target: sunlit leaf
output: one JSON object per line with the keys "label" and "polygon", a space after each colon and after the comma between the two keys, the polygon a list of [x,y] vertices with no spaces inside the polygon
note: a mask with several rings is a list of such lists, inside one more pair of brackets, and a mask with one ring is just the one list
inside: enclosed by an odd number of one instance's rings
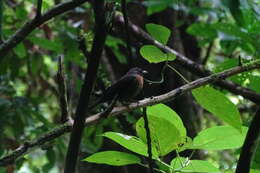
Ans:
{"label": "sunlit leaf", "polygon": [[141,46],[140,53],[144,59],[145,58],[148,62],[153,63],[157,63],[165,61],[171,61],[175,59],[176,57],[172,54],[168,54],[164,53],[158,48],[152,45],[146,45],[142,47]]}
{"label": "sunlit leaf", "polygon": [[193,90],[192,93],[196,100],[202,107],[210,112],[222,120],[240,131],[242,126],[241,121],[240,114],[237,108],[236,107],[224,94],[217,90],[209,86],[204,86]]}
{"label": "sunlit leaf", "polygon": [[170,36],[171,31],[166,27],[161,25],[150,23],[151,24],[146,24],[146,28],[150,35],[156,40],[160,42],[165,45],[166,45]]}
{"label": "sunlit leaf", "polygon": [[[148,156],[147,147],[147,145],[140,139],[134,136],[131,136],[119,133],[113,132],[107,132],[102,135],[116,142],[126,148],[132,151],[133,152],[146,156]],[[158,154],[156,150],[154,148],[152,152],[153,153],[153,157],[158,157]]]}
{"label": "sunlit leaf", "polygon": [[217,126],[209,128],[208,128],[200,132],[193,140],[193,145],[190,149],[197,149],[214,150],[218,150],[231,149],[238,148],[242,146],[247,132],[247,128],[245,127],[242,128],[242,133],[241,133],[235,129],[230,126]]}
{"label": "sunlit leaf", "polygon": [[134,155],[122,152],[114,151],[106,151],[102,152],[99,152],[92,155],[82,160],[84,161],[101,164],[106,164],[114,166],[121,166],[133,164],[139,164],[141,163],[141,159],[138,157]]}

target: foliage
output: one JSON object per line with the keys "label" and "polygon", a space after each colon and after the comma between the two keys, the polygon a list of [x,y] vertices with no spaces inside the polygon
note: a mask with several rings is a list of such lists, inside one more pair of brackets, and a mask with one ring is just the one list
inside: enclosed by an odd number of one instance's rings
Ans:
{"label": "foliage", "polygon": [[[160,164],[167,165],[168,169],[166,172],[174,172],[188,170],[195,172],[220,172],[220,170],[210,162],[201,160],[191,160],[188,158],[175,157],[169,165],[160,159],[163,156],[171,152],[175,151],[178,153],[181,151],[191,149],[216,150],[232,149],[241,147],[243,143],[246,134],[247,128],[244,126],[242,132],[231,126],[216,126],[202,130],[193,140],[186,135],[186,130],[179,116],[170,108],[163,104],[159,104],[154,106],[148,107],[147,111],[150,131],[151,130],[153,159]],[[143,118],[140,118],[135,125],[138,136],[131,136],[120,133],[112,132],[107,132],[103,135],[131,151],[141,155],[147,157],[147,144],[144,126],[143,125]],[[145,165],[138,160],[138,156],[129,153],[112,155],[113,151],[107,151],[105,152],[98,152],[84,159],[84,161],[89,161],[87,162],[106,164],[116,166],[121,166],[135,163],[136,164]],[[130,157],[134,159],[129,159],[129,162],[125,161],[125,156]],[[116,159],[116,163],[112,161]]]}
{"label": "foliage", "polygon": [[[17,148],[28,141],[37,139],[43,134],[48,132],[60,124],[60,116],[59,93],[56,78],[58,56],[62,55],[64,62],[64,69],[69,98],[69,113],[73,116],[82,84],[82,79],[88,66],[86,58],[79,48],[79,37],[84,39],[86,50],[90,51],[93,40],[94,22],[93,10],[90,2],[84,4],[55,17],[36,28],[22,41],[0,58],[0,159],[8,155]],[[214,0],[210,1],[202,0],[195,1],[187,0],[149,0],[137,1],[129,0],[129,20],[143,28],[155,41],[165,46],[173,47],[183,42],[183,54],[200,63],[205,61],[205,68],[217,73],[260,58],[260,4],[255,0]],[[233,172],[242,145],[254,110],[254,104],[241,97],[221,88],[209,85],[198,88],[192,91],[193,98],[196,103],[196,118],[191,124],[201,122],[201,126],[195,136],[189,136],[189,128],[184,125],[190,115],[177,113],[177,109],[171,109],[173,102],[168,102],[171,107],[161,104],[148,107],[147,111],[152,140],[152,149],[153,159],[161,171],[168,172],[194,171],[199,172]],[[85,129],[82,141],[81,150],[87,162],[119,166],[136,164],[146,167],[144,160],[148,157],[147,148],[146,132],[143,118],[136,118],[141,114],[139,109],[125,114],[126,120],[108,118],[93,126],[89,126]],[[163,93],[168,89],[167,82],[171,84],[176,82],[171,75],[173,71],[169,68],[163,72],[156,73],[167,63],[177,67],[183,65],[175,61],[177,56],[165,52],[150,43],[146,43],[130,34],[133,57],[128,57],[124,31],[113,29],[118,26],[111,25],[109,29],[111,35],[107,36],[104,56],[108,58],[103,61],[99,69],[97,83],[93,97],[100,94],[102,90],[109,85],[111,80],[122,75],[125,70],[135,64],[145,68],[151,69],[152,79],[157,79],[158,75],[165,76],[165,80],[158,92]],[[68,141],[68,137],[64,135],[30,152],[18,159],[15,163],[5,167],[0,167],[0,172],[58,172],[63,165]],[[8,0],[0,2],[0,45],[14,35],[28,20],[32,20],[36,14],[36,0]],[[227,79],[239,85],[260,93],[260,71],[256,71],[240,73]],[[200,160],[182,156],[182,153],[190,151],[203,150],[208,159]],[[251,173],[258,173],[260,169],[260,147],[258,147],[251,168]],[[43,0],[42,12],[46,12],[62,1],[56,0]],[[157,18],[164,13],[178,13],[176,21],[171,18]],[[196,40],[201,57],[192,57],[195,47],[190,40]],[[131,5],[141,8],[136,19],[131,11]],[[154,96],[157,91],[156,84],[145,88]],[[189,70],[181,67],[179,71],[186,77]],[[101,105],[91,113],[104,110],[105,105]],[[180,105],[186,109],[192,109],[188,102]],[[118,144],[127,150],[120,151],[113,143]],[[169,25],[175,23],[175,27],[170,27],[163,24],[167,19]],[[120,3],[119,0],[110,0],[106,2]],[[171,44],[174,37],[178,43]],[[135,133],[130,131],[135,124]],[[192,76],[190,80],[194,80],[193,71]],[[228,153],[228,159],[223,156]],[[243,108],[250,111],[243,112]],[[178,153],[175,158],[174,153]]]}

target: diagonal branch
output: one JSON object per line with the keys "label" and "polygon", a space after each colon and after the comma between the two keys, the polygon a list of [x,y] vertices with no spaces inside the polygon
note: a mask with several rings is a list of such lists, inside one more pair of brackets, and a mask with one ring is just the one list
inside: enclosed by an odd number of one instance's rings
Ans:
{"label": "diagonal branch", "polygon": [[[174,100],[177,96],[181,95],[201,86],[219,81],[236,74],[255,69],[260,69],[260,60],[255,62],[248,65],[243,66],[239,66],[225,71],[208,76],[209,77],[200,78],[192,82],[182,86],[162,95],[156,96],[151,98],[147,98],[135,103],[133,103],[127,106],[119,107],[114,108],[110,115],[110,116],[123,115],[123,113],[132,111],[133,110],[139,108],[157,104],[159,103],[163,103]],[[67,123],[58,127],[51,131],[46,133],[39,138],[27,142],[12,153],[0,159],[0,166],[5,166],[9,164],[14,162],[25,154],[32,151],[33,148],[37,148],[50,141],[66,133],[71,131],[71,124]],[[85,122],[85,127],[96,123],[102,118],[102,113],[98,113],[87,118]]]}
{"label": "diagonal branch", "polygon": [[[155,40],[147,33],[140,28],[129,21],[129,31],[133,33],[131,34],[137,38],[137,39],[145,44],[152,44],[159,48],[165,52],[174,54],[177,57],[175,61],[189,71],[201,77],[207,76],[212,74],[212,72],[208,70],[202,65],[195,62],[191,60],[187,57],[176,51],[167,46],[166,46]],[[260,94],[253,91],[249,89],[236,84],[230,81],[227,81],[221,80],[216,83],[215,84],[220,87],[225,89],[236,95],[240,95],[247,99],[257,103],[260,103]],[[122,16],[118,15],[115,18],[115,24],[114,26],[120,27],[121,31],[123,29],[124,25],[124,20]]]}
{"label": "diagonal branch", "polygon": [[62,3],[61,3],[57,5],[45,13],[39,18],[37,17],[33,19],[28,21],[18,30],[6,41],[1,44],[0,47],[0,63],[4,57],[7,53],[9,51],[22,41],[35,29],[39,26],[46,22],[54,17],[66,12],[90,0],[82,0],[72,1],[74,0]]}

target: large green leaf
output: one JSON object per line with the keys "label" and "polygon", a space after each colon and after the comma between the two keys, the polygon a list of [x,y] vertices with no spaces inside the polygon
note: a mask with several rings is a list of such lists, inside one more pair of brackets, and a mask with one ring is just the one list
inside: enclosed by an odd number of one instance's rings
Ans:
{"label": "large green leaf", "polygon": [[147,108],[147,114],[150,115],[156,116],[162,118],[163,118],[171,122],[177,128],[179,132],[182,137],[186,137],[186,128],[185,128],[181,119],[177,113],[169,107],[163,104],[156,104],[158,105],[151,106]]}
{"label": "large green leaf", "polygon": [[198,149],[213,150],[217,150],[232,149],[241,147],[244,141],[246,134],[247,130],[246,126],[242,128],[242,133],[241,133],[235,129],[229,126],[214,126],[216,127],[209,128],[202,131],[193,139],[193,147],[192,145],[190,149]]}
{"label": "large green leaf", "polygon": [[222,120],[240,131],[242,126],[239,112],[236,107],[224,94],[217,90],[209,86],[204,86],[193,90],[192,93],[193,95],[197,101],[202,107],[210,112]]}
{"label": "large green leaf", "polygon": [[[126,148],[132,151],[133,152],[146,156],[148,156],[147,149],[147,145],[140,139],[134,136],[129,136],[124,134],[113,132],[107,132],[102,135],[116,142]],[[152,152],[154,158],[157,158],[158,156],[158,154],[156,150],[154,148]]]}
{"label": "large green leaf", "polygon": [[142,46],[140,50],[140,53],[148,62],[153,63],[157,63],[165,61],[171,61],[175,59],[176,58],[175,55],[168,53],[163,53],[160,49],[155,46],[151,45],[144,45],[146,46]]}
{"label": "large green leaf", "polygon": [[[157,151],[159,156],[163,156],[174,150],[178,148],[178,144],[183,144],[185,139],[181,137],[181,135],[177,128],[174,124],[167,120],[163,118],[157,116],[151,115],[148,114],[149,127],[151,136],[152,143],[152,147],[156,148]],[[143,118],[141,118],[137,121],[136,126],[136,130],[138,135],[142,140],[146,142],[146,131],[144,127],[144,122]]]}
{"label": "large green leaf", "polygon": [[134,155],[122,152],[114,151],[105,151],[103,152],[99,152],[92,155],[84,159],[83,161],[91,162],[93,163],[106,164],[116,166],[120,166],[132,164],[139,164],[141,163],[141,159],[138,157]]}
{"label": "large green leaf", "polygon": [[186,158],[178,157],[171,161],[171,165],[173,169],[177,172],[177,171],[186,172],[191,172],[208,173],[221,173],[219,169],[214,166],[209,162],[204,160],[187,160]]}
{"label": "large green leaf", "polygon": [[166,45],[170,36],[171,31],[166,27],[161,25],[151,23],[149,24],[144,25],[146,26],[146,30],[150,33],[153,38],[163,44]]}

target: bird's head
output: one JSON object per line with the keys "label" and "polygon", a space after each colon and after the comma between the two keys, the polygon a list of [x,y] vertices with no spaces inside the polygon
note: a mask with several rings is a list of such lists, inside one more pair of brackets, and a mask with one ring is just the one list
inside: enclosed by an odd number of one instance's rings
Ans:
{"label": "bird's head", "polygon": [[137,67],[133,67],[135,68],[131,68],[127,73],[129,75],[133,75],[137,74],[143,76],[148,73],[147,71]]}

